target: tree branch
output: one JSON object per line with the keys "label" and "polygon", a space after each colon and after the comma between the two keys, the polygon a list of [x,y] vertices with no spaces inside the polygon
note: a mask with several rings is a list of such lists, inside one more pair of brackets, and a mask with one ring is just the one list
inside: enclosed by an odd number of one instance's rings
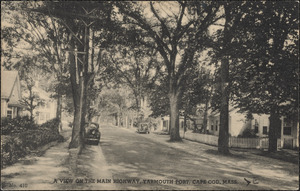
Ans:
{"label": "tree branch", "polygon": [[156,18],[160,21],[162,29],[166,34],[169,38],[171,41],[171,36],[169,31],[168,28],[164,22],[159,16],[153,6],[153,3],[150,1],[151,10]]}

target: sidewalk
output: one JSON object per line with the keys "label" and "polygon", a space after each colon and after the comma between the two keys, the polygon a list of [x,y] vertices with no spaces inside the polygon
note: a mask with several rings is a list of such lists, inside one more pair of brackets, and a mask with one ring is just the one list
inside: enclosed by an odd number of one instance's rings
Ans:
{"label": "sidewalk", "polygon": [[[149,134],[140,134],[136,133],[138,136],[142,136],[153,141],[158,142],[167,146],[173,148],[186,152],[186,153],[199,156],[200,159],[206,160],[219,166],[232,166],[232,174],[236,171],[245,171],[249,173],[249,178],[257,178],[262,181],[260,181],[260,185],[266,184],[264,185],[268,186],[269,182],[276,181],[276,179],[287,182],[285,185],[277,188],[278,189],[294,190],[296,189],[293,185],[298,185],[299,181],[299,168],[298,164],[293,163],[275,159],[267,156],[259,155],[253,151],[244,149],[240,150],[234,149],[230,149],[230,155],[226,156],[219,154],[216,147],[196,142],[189,141],[184,139],[182,142],[169,142],[169,135],[151,133]],[[135,134],[135,129],[131,129],[123,128],[126,130]]]}
{"label": "sidewalk", "polygon": [[115,189],[114,184],[105,184],[97,183],[97,179],[112,179],[112,174],[107,170],[107,165],[100,146],[93,146],[87,145],[85,149],[83,149],[82,154],[75,159],[71,157],[72,150],[67,149],[71,138],[71,129],[67,129],[62,132],[65,138],[69,138],[68,140],[62,143],[58,143],[47,150],[45,152],[42,156],[31,155],[26,157],[13,165],[1,170],[1,185],[3,190],[102,190]]}
{"label": "sidewalk", "polygon": [[[22,159],[18,162],[1,170],[1,185],[3,190],[37,190],[46,189],[50,190],[57,189],[56,185],[52,184],[55,178],[57,178],[59,173],[64,171],[68,171],[67,166],[63,165],[68,155],[67,149],[68,141],[54,145],[47,150],[45,152],[42,156],[37,156],[34,154],[29,155]],[[63,132],[65,139],[71,134],[68,132]]]}

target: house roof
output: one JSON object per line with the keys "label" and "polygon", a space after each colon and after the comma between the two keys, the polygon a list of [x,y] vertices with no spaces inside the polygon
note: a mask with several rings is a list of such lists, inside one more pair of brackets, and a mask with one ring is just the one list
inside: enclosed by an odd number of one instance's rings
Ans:
{"label": "house roof", "polygon": [[1,99],[9,99],[12,93],[13,89],[14,85],[15,86],[18,74],[18,71],[1,71]]}
{"label": "house roof", "polygon": [[[49,93],[42,89],[38,87],[33,86],[32,88],[32,92],[33,92],[39,96],[39,98],[43,99],[45,101],[52,101],[51,94],[52,93]],[[29,95],[29,91],[27,90],[22,93],[24,97],[25,96],[28,97]]]}

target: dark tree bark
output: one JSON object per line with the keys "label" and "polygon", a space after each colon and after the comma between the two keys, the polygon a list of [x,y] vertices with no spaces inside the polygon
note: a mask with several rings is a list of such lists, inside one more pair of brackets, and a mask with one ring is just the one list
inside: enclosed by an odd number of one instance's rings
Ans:
{"label": "dark tree bark", "polygon": [[205,103],[205,107],[203,121],[203,133],[206,134],[207,129],[208,115],[208,109],[209,99],[207,98]]}
{"label": "dark tree bark", "polygon": [[269,132],[269,147],[268,151],[271,152],[276,152],[277,150],[277,139],[280,138],[281,132],[281,125],[280,116],[278,110],[277,111],[276,107],[272,107],[270,114],[269,121],[270,119]]}
{"label": "dark tree bark", "polygon": [[170,105],[170,141],[180,141],[181,139],[179,132],[179,96],[177,92],[171,91],[170,95],[169,93]]}
{"label": "dark tree bark", "polygon": [[229,62],[227,58],[223,58],[221,62],[221,90],[222,96],[221,100],[220,113],[220,128],[218,142],[218,150],[220,153],[227,154],[229,153],[228,145],[229,141],[229,136],[228,129],[229,131],[228,122],[229,113],[228,115],[229,101],[229,88],[228,90],[229,82]]}
{"label": "dark tree bark", "polygon": [[[76,58],[73,51],[69,54],[70,68],[70,77],[72,88],[74,107],[74,116],[72,133],[72,137],[71,141],[69,145],[69,148],[77,148],[81,145],[83,141],[81,135],[80,136],[81,122],[81,103],[80,96],[81,88],[80,84],[82,84],[82,78],[78,79],[78,66],[76,66],[76,62],[75,60]],[[75,47],[74,42],[70,41],[70,44],[71,50],[75,50]]]}
{"label": "dark tree bark", "polygon": [[188,131],[187,130],[187,112],[185,112],[184,115],[184,132]]}
{"label": "dark tree bark", "polygon": [[231,23],[231,26],[230,23],[232,20],[231,10],[233,5],[229,2],[224,4],[225,18],[225,22],[222,48],[219,53],[221,53],[221,72],[220,70],[221,76],[221,93],[220,116],[220,126],[218,142],[218,151],[223,154],[228,154],[229,152],[228,146],[229,142],[229,123],[228,125],[229,119],[229,97],[230,93],[229,86],[230,83],[229,78],[229,64],[230,58],[228,55],[229,46],[231,42],[232,35],[231,33],[235,25]]}
{"label": "dark tree bark", "polygon": [[28,86],[29,91],[30,95],[29,94],[30,104],[30,120],[33,121],[34,120],[33,111],[35,107],[33,103],[33,99],[34,101],[33,96],[32,87]]}
{"label": "dark tree bark", "polygon": [[59,126],[57,127],[57,131],[60,131],[58,130],[62,131],[62,124],[61,120],[62,110],[62,96],[58,91],[57,103],[56,118],[57,118],[59,122]]}

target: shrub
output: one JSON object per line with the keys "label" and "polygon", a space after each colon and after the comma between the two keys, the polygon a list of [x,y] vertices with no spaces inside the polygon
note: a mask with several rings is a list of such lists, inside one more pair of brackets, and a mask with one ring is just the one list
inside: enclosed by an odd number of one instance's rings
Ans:
{"label": "shrub", "polygon": [[9,135],[7,134],[22,132],[31,129],[37,129],[38,125],[35,124],[29,117],[30,116],[21,116],[23,117],[18,116],[18,117],[11,119],[6,117],[1,119],[1,124],[2,134],[5,135]]}
{"label": "shrub", "polygon": [[58,130],[59,122],[58,118],[53,118],[55,119],[52,119],[40,125],[40,127],[45,128],[47,128],[55,131]]}
{"label": "shrub", "polygon": [[242,134],[237,137],[246,138],[254,138],[258,137],[255,132],[254,129],[250,129],[248,128],[244,130]]}
{"label": "shrub", "polygon": [[59,142],[63,141],[63,137],[56,132],[48,128],[43,127],[35,130],[29,130],[22,132],[16,133],[12,135],[2,135],[1,138],[1,168],[5,167],[4,166],[12,164],[16,162],[19,158],[23,157],[31,151],[36,151],[37,148],[41,146],[45,145],[53,141],[59,141]]}
{"label": "shrub", "polygon": [[16,162],[19,158],[24,157],[27,153],[28,151],[19,137],[6,135],[2,135],[4,136],[1,136],[1,168],[5,167],[4,166],[12,164]]}
{"label": "shrub", "polygon": [[35,150],[39,147],[47,144],[53,141],[63,142],[64,140],[63,136],[60,135],[58,131],[59,120],[55,118],[55,119],[50,120],[40,126],[31,121],[27,115],[23,117],[18,117],[13,119],[7,118],[1,118],[1,127],[2,131],[1,140],[1,168],[7,165],[13,164],[20,158],[25,156],[29,151]]}

